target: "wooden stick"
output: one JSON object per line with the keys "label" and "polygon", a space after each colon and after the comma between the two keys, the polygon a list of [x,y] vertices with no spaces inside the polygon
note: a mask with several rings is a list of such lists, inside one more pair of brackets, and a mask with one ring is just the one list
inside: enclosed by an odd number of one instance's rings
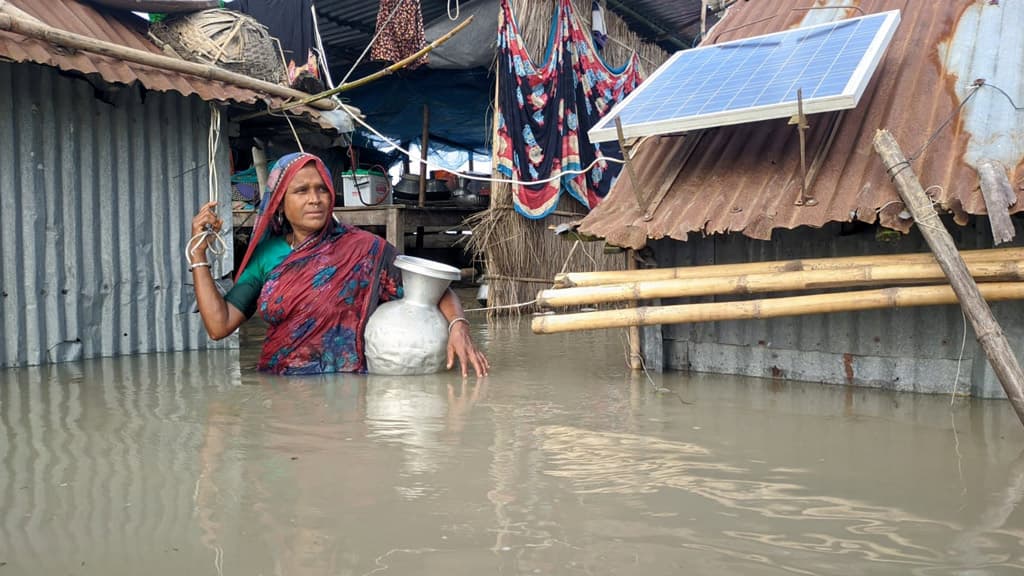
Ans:
{"label": "wooden stick", "polygon": [[[925,264],[907,264],[869,265],[843,269],[788,272],[774,272],[746,275],[634,282],[621,284],[543,290],[537,295],[538,305],[551,307],[570,306],[663,298],[675,298],[714,295],[759,293],[782,291],[874,286],[898,284],[927,284],[945,280],[945,275],[937,263]],[[1006,281],[1024,280],[1024,260],[969,263],[970,274],[977,279]]]}
{"label": "wooden stick", "polygon": [[893,179],[906,207],[911,213],[918,227],[946,275],[975,334],[1020,421],[1024,425],[1024,373],[1001,328],[983,297],[984,292],[973,280],[951,237],[936,213],[932,201],[925,192],[894,137],[887,130],[878,130],[872,143]]}
{"label": "wooden stick", "polygon": [[[918,264],[935,263],[935,256],[930,253],[905,254],[806,259],[666,268],[648,269],[633,272],[625,271],[574,272],[556,275],[554,281],[555,288],[562,288],[672,279],[705,278],[715,276],[735,276],[749,274],[819,270],[836,270],[876,264]],[[1018,260],[1024,260],[1024,247],[967,251],[962,253],[964,260],[970,262]]]}
{"label": "wooden stick", "polygon": [[[571,331],[666,324],[774,318],[778,317],[891,308],[951,304],[958,302],[951,286],[923,286],[919,287],[905,287],[788,297],[760,299],[735,302],[720,302],[632,308],[580,313],[536,316],[532,321],[533,333],[544,334]],[[1024,282],[990,283],[978,287],[985,298],[994,301],[1024,299]]]}
{"label": "wooden stick", "polygon": [[467,19],[417,52],[385,68],[361,78],[314,95],[305,95],[301,100],[287,104],[277,109],[268,110],[256,112],[239,117],[240,121],[271,114],[286,111],[297,106],[329,98],[339,93],[357,88],[391,74],[408,66],[422,57],[445,43],[471,23],[476,16],[470,15]]}
{"label": "wooden stick", "polygon": [[996,245],[1011,241],[1015,238],[1015,228],[1009,214],[1008,207],[1016,203],[1016,195],[1005,170],[1000,163],[990,160],[984,160],[978,166],[979,182],[993,234],[994,241]]}
{"label": "wooden stick", "polygon": [[[37,23],[0,12],[0,30],[10,32],[74,50],[81,50],[168,71],[191,75],[213,81],[218,81],[281,98],[302,98],[309,95],[300,91],[225,70],[219,67],[195,63],[116,44],[61,30],[45,24]],[[309,103],[322,110],[334,110],[337,106],[331,101],[318,101]]]}

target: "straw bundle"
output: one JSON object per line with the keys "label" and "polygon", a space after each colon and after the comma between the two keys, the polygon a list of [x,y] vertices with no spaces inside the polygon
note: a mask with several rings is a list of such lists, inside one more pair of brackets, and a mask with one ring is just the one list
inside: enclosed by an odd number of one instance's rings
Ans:
{"label": "straw bundle", "polygon": [[[490,208],[469,220],[474,232],[468,248],[486,263],[491,307],[508,307],[491,312],[513,314],[530,311],[537,308],[513,306],[534,299],[539,289],[549,285],[556,273],[623,269],[625,260],[621,254],[604,254],[604,242],[572,242],[555,236],[549,228],[565,222],[581,219],[585,214],[585,208],[565,195],[554,214],[542,220],[527,220],[514,211],[510,185],[497,184],[492,189]],[[531,54],[536,59],[543,57],[555,5],[551,0],[512,0],[512,7],[521,32]],[[606,12],[606,21],[609,37],[635,48],[640,55],[644,71],[648,74],[669,56],[655,45],[642,43],[614,13]],[[630,55],[627,50],[610,41],[603,55],[610,66],[622,66]],[[574,5],[584,27],[590,27],[591,5],[589,1],[575,0]]]}
{"label": "straw bundle", "polygon": [[150,35],[165,49],[170,49],[176,56],[189,61],[218,66],[227,70],[281,85],[286,82],[285,70],[279,50],[266,28],[250,16],[237,12],[221,9],[211,9],[166,19],[151,26]]}

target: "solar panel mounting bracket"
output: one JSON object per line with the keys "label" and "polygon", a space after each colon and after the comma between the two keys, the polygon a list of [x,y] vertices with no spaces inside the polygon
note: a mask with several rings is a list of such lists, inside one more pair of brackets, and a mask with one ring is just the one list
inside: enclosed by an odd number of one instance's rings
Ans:
{"label": "solar panel mounting bracket", "polygon": [[649,199],[645,198],[639,186],[639,180],[636,175],[635,170],[631,162],[630,151],[631,146],[627,144],[624,136],[620,119],[616,117],[615,122],[617,134],[617,138],[623,158],[637,202],[639,208],[643,214],[643,218],[644,222],[652,220],[653,216],[648,209]]}
{"label": "solar panel mounting bracket", "polygon": [[797,100],[798,110],[797,114],[791,117],[789,121],[789,125],[796,125],[799,136],[800,158],[801,177],[800,186],[800,197],[796,200],[795,205],[800,206],[814,206],[818,204],[817,200],[808,194],[808,178],[806,162],[806,131],[809,127],[803,107],[802,87],[797,89]]}

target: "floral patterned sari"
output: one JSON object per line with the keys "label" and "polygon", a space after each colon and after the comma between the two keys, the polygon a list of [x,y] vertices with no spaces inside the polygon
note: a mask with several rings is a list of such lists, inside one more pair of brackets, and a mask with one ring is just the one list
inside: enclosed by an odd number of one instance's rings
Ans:
{"label": "floral patterned sari", "polygon": [[[285,260],[271,271],[260,293],[258,312],[268,324],[267,334],[258,366],[260,370],[282,374],[315,374],[333,372],[365,372],[363,330],[368,319],[379,303],[401,297],[401,275],[393,265],[396,250],[380,237],[329,219],[324,228],[294,249]],[[239,269],[239,276],[251,257],[257,244],[269,236],[270,221],[282,203],[290,181],[299,170],[313,162],[330,192],[329,206],[333,206],[335,193],[330,175],[321,159],[309,154],[290,154],[279,159],[270,175],[252,237],[259,240],[251,243]]]}

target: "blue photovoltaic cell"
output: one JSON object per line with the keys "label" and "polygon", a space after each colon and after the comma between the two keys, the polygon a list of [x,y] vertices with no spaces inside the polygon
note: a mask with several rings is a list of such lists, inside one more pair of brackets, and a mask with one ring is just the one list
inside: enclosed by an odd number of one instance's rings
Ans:
{"label": "blue photovoltaic cell", "polygon": [[616,110],[598,124],[597,129],[608,130],[618,116],[624,128],[631,125],[662,122],[718,113],[789,103],[797,101],[797,90],[801,88],[804,101],[846,95],[852,91],[851,76],[864,59],[872,56],[871,46],[893,13],[881,13],[868,16],[680,52],[646,85],[642,85]]}

